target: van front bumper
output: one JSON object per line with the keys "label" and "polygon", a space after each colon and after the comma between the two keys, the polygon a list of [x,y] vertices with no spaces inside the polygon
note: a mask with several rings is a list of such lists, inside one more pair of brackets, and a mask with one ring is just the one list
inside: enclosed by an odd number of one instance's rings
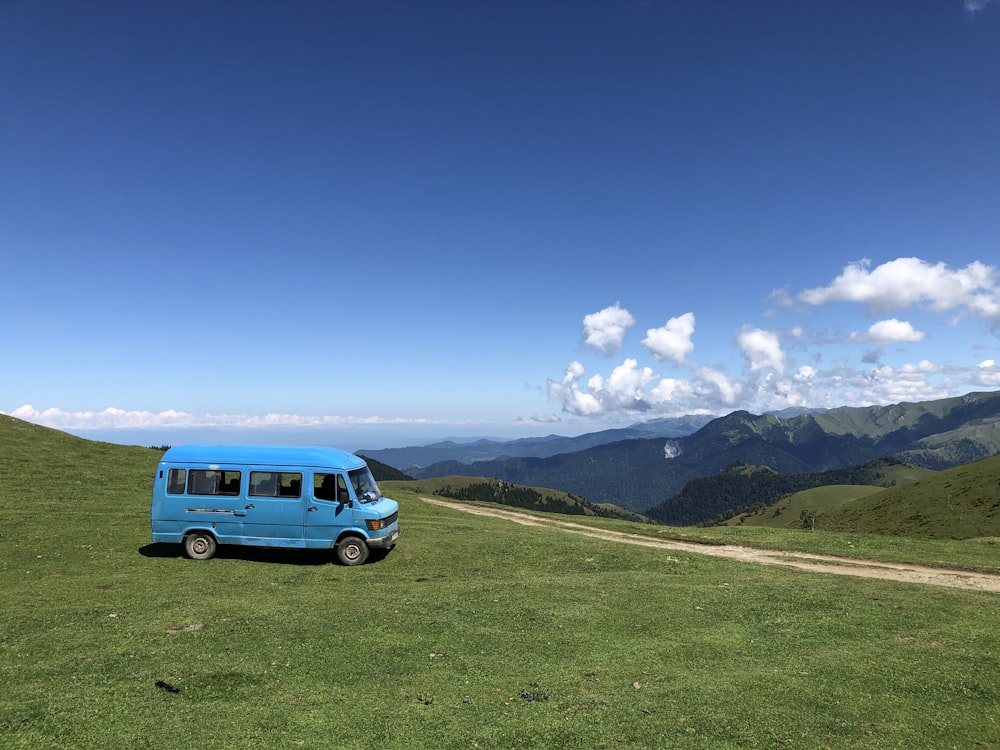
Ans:
{"label": "van front bumper", "polygon": [[382,537],[370,538],[366,540],[368,547],[373,548],[386,548],[394,546],[400,534],[399,530],[397,529]]}

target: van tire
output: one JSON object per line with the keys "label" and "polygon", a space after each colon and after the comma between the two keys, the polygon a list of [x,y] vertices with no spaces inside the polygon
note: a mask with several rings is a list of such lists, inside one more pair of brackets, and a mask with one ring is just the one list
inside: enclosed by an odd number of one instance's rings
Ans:
{"label": "van tire", "polygon": [[336,554],[340,563],[347,566],[351,566],[363,564],[367,559],[369,554],[369,550],[365,540],[357,536],[346,536],[339,541],[336,546]]}
{"label": "van tire", "polygon": [[185,536],[184,541],[184,549],[187,556],[192,559],[199,560],[206,560],[211,558],[215,555],[217,548],[217,542],[214,536],[208,532],[200,531],[192,532]]}

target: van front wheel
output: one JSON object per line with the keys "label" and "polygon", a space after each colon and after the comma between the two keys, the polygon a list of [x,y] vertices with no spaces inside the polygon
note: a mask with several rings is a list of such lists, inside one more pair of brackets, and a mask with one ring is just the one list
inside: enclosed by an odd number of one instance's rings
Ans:
{"label": "van front wheel", "polygon": [[185,537],[184,542],[184,546],[185,552],[189,558],[199,560],[206,560],[214,556],[217,548],[217,543],[214,536],[206,532],[192,532]]}
{"label": "van front wheel", "polygon": [[369,552],[368,546],[362,538],[354,536],[349,536],[342,539],[336,546],[336,554],[339,561],[344,565],[351,566],[363,564],[367,560]]}

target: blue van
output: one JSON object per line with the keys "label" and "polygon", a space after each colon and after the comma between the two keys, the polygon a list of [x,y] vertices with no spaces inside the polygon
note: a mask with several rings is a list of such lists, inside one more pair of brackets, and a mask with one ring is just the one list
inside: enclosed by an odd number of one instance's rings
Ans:
{"label": "blue van", "polygon": [[154,480],[151,509],[152,541],[182,544],[188,557],[201,560],[212,558],[220,544],[311,549],[335,549],[338,560],[347,566],[365,563],[371,548],[391,550],[399,536],[398,503],[383,497],[365,461],[354,454],[324,447],[207,445],[190,445],[168,448],[160,462]]}

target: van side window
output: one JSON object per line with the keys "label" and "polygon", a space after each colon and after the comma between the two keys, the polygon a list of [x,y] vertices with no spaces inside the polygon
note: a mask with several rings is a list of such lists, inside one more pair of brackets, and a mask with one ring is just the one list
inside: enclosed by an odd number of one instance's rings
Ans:
{"label": "van side window", "polygon": [[203,495],[235,495],[239,493],[241,472],[232,470],[199,470],[193,469],[188,472],[188,494]]}
{"label": "van side window", "polygon": [[297,472],[269,472],[251,471],[250,476],[250,495],[261,497],[282,497],[297,498],[301,496],[301,490],[302,474]]}
{"label": "van side window", "polygon": [[185,489],[186,479],[186,470],[182,468],[174,468],[169,470],[167,482],[167,494],[183,494]]}
{"label": "van side window", "polygon": [[302,473],[290,473],[286,472],[281,475],[281,480],[279,484],[279,495],[283,497],[290,497],[297,498],[301,497]]}
{"label": "van side window", "polygon": [[318,473],[314,475],[314,497],[317,499],[334,501],[345,503],[349,502],[350,498],[347,488],[345,477],[341,474],[320,474]]}
{"label": "van side window", "polygon": [[314,473],[314,497],[317,499],[332,501],[336,499],[336,474],[326,474]]}

